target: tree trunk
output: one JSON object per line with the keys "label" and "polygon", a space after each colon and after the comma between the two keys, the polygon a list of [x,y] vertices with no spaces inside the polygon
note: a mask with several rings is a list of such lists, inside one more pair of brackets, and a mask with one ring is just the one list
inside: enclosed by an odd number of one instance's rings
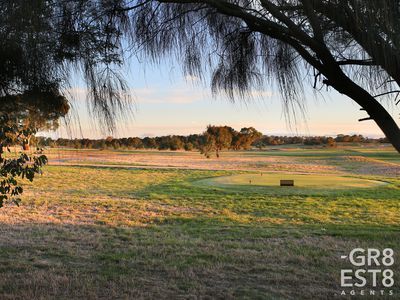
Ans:
{"label": "tree trunk", "polygon": [[30,142],[32,135],[29,135],[26,139],[25,141],[24,139],[22,146],[24,151],[29,151],[30,149]]}
{"label": "tree trunk", "polygon": [[392,117],[380,103],[371,95],[365,90],[355,83],[342,73],[343,76],[337,76],[333,81],[329,80],[329,84],[330,84],[337,90],[341,93],[346,95],[360,105],[369,115],[369,119],[374,120],[379,127],[396,150],[400,153],[400,129]]}
{"label": "tree trunk", "polygon": [[[365,109],[370,115],[372,119],[373,119],[383,132],[389,141],[398,152],[400,153],[400,129],[389,113],[385,110],[379,102],[376,102],[376,107],[375,111],[371,112],[366,107]],[[377,109],[382,111],[376,116],[375,117]]]}

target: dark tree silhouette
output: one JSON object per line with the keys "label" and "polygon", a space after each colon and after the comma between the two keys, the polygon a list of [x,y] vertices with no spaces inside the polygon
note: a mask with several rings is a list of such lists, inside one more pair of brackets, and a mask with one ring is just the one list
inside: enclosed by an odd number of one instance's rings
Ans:
{"label": "dark tree silhouette", "polygon": [[212,73],[212,88],[214,92],[224,91],[232,100],[236,96],[244,98],[252,88],[257,88],[274,79],[282,93],[285,108],[303,108],[302,95],[303,75],[307,75],[314,88],[318,89],[325,85],[333,88],[355,101],[369,116],[358,121],[374,120],[395,148],[400,152],[400,131],[397,124],[379,101],[383,97],[398,103],[400,79],[400,2],[393,0],[277,0],[273,1],[259,0],[232,0],[228,1],[190,0],[167,0],[163,1],[135,1],[135,5],[125,6],[123,10],[130,10],[135,44],[140,44],[150,57],[157,59],[171,53],[175,53],[183,63],[184,72],[201,77],[206,70]]}
{"label": "dark tree silhouette", "polygon": [[[115,122],[115,118],[127,109],[126,101],[127,97],[125,83],[118,71],[123,62],[123,58],[118,39],[122,33],[118,28],[121,18],[108,17],[109,7],[114,1],[84,1],[70,1],[58,0],[54,1],[40,0],[31,1],[25,0],[0,1],[0,38],[2,42],[0,46],[0,102],[13,98],[29,98],[29,103],[38,103],[38,109],[45,107],[50,116],[57,112],[59,100],[63,97],[70,100],[70,78],[76,78],[75,74],[81,74],[88,87],[88,97],[90,101],[93,114],[101,118],[100,126],[113,130]],[[0,112],[8,114],[9,110],[2,106]],[[16,106],[17,112],[21,108]]]}
{"label": "dark tree silhouette", "polygon": [[232,99],[249,97],[253,90],[274,83],[280,89],[284,106],[291,120],[303,107],[303,86],[305,77],[317,91],[324,86],[334,89],[356,102],[367,115],[359,121],[374,120],[395,148],[400,152],[400,130],[393,118],[379,101],[398,102],[400,75],[400,2],[395,0],[169,0],[70,0],[38,1],[18,0],[0,2],[0,14],[7,17],[0,19],[0,36],[4,42],[0,47],[0,62],[4,68],[0,71],[0,95],[25,91],[35,87],[60,90],[65,87],[72,72],[81,70],[89,88],[89,95],[96,112],[106,120],[105,124],[112,128],[114,117],[123,106],[126,87],[119,71],[124,61],[124,52],[147,58],[156,63],[174,57],[182,64],[182,71],[207,81],[211,74],[211,85],[213,92],[226,94]]}

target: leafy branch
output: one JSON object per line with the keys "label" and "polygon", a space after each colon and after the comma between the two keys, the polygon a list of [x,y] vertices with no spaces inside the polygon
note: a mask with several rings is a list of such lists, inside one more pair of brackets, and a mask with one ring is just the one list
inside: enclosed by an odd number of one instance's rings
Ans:
{"label": "leafy branch", "polygon": [[36,174],[42,174],[42,168],[48,161],[47,157],[39,152],[40,155],[36,156],[30,156],[25,153],[20,153],[18,158],[3,158],[4,148],[10,153],[10,146],[25,143],[28,136],[37,133],[35,129],[25,127],[22,121],[14,120],[10,119],[9,115],[2,115],[0,118],[0,209],[7,201],[18,205],[20,201],[20,196],[23,192],[23,188],[17,181],[18,178],[24,179],[25,178],[32,182]]}

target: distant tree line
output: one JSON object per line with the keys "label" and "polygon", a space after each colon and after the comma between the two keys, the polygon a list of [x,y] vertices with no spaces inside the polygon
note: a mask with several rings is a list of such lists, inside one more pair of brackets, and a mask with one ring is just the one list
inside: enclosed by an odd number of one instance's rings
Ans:
{"label": "distant tree line", "polygon": [[173,135],[154,137],[147,137],[141,138],[137,137],[121,138],[108,137],[104,139],[70,139],[60,138],[55,140],[48,137],[33,137],[31,143],[39,147],[63,147],[79,149],[147,149],[170,150],[174,151],[179,150],[185,150],[187,151],[196,150],[208,157],[214,153],[218,158],[222,150],[247,150],[253,148],[261,149],[268,146],[298,144],[314,146],[312,145],[319,145],[329,147],[334,147],[339,143],[388,143],[387,138],[381,138],[375,139],[365,137],[361,135],[346,135],[340,134],[335,137],[321,136],[301,137],[303,136],[283,136],[263,135],[253,127],[243,128],[239,131],[227,126],[211,126],[211,124],[203,134],[193,134],[185,136],[179,135]]}
{"label": "distant tree line", "polygon": [[311,136],[307,137],[299,136],[272,136],[264,135],[260,138],[255,141],[252,146],[259,148],[274,145],[288,145],[292,144],[313,145],[321,145],[331,147],[336,147],[337,143],[354,143],[358,144],[363,143],[388,143],[387,138],[377,138],[377,139],[365,137],[361,135],[346,135],[340,134],[335,137],[325,136]]}
{"label": "distant tree line", "polygon": [[192,134],[187,136],[177,135],[172,135],[156,137],[147,137],[141,138],[137,137],[119,138],[108,137],[104,139],[70,139],[60,138],[55,140],[48,137],[32,137],[31,144],[41,147],[62,147],[80,149],[147,149],[170,150],[174,151],[179,150],[184,150],[188,151],[195,150],[199,151],[208,157],[214,152],[218,158],[221,150],[243,150],[250,149],[255,141],[263,136],[253,127],[246,127],[238,131],[228,126],[213,126],[209,125],[203,134]]}

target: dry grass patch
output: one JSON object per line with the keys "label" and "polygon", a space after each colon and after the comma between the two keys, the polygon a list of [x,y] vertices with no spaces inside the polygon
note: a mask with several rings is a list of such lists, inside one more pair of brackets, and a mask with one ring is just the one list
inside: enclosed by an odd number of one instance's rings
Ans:
{"label": "dry grass patch", "polygon": [[[399,248],[400,240],[400,223],[399,180],[392,177],[375,178],[389,182],[385,186],[362,189],[334,189],[316,190],[309,188],[291,190],[239,185],[229,187],[197,184],[199,180],[237,174],[249,174],[242,171],[218,171],[175,169],[130,169],[98,167],[49,166],[35,184],[25,183],[26,192],[21,207],[9,206],[0,209],[0,299],[181,299],[213,298],[226,299],[328,299],[338,294],[340,269],[349,265],[339,257],[355,247]],[[261,161],[256,154],[247,157],[244,153],[231,168],[245,169],[251,164]],[[236,158],[230,155],[212,165],[209,160],[203,165],[225,168]],[[172,154],[183,159],[182,165],[192,164],[191,154]],[[277,165],[289,164],[306,158],[290,157],[281,160]],[[153,157],[164,155],[158,152],[138,155]],[[263,162],[273,165],[277,157],[267,159]],[[400,271],[397,261],[394,269],[396,274]],[[127,159],[132,159],[131,153],[126,153]],[[324,156],[324,161],[331,161]]]}

